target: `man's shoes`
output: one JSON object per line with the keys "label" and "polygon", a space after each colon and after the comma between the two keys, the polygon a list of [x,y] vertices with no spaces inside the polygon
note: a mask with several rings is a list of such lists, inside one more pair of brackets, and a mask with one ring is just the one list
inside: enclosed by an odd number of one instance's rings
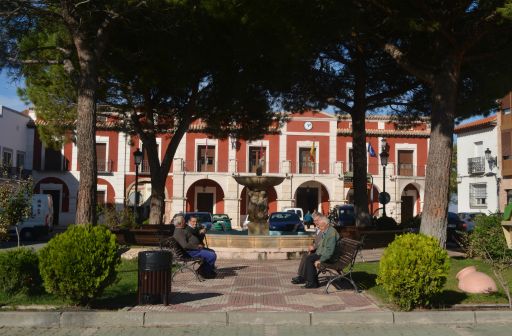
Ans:
{"label": "man's shoes", "polygon": [[306,281],[305,285],[302,287],[308,289],[318,288],[319,286],[319,284],[314,282],[310,282]]}
{"label": "man's shoes", "polygon": [[293,278],[292,277],[291,283],[294,284],[301,284],[305,282],[305,280],[302,276],[298,275],[300,276],[297,276]]}

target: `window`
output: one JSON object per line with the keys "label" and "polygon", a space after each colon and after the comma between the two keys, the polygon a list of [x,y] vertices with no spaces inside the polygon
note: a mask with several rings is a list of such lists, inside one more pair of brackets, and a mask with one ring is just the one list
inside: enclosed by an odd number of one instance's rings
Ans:
{"label": "window", "polygon": [[354,149],[350,148],[348,150],[349,159],[348,164],[348,170],[349,172],[353,172],[353,150]]}
{"label": "window", "polygon": [[17,157],[16,162],[18,170],[19,169],[24,169],[25,165],[25,153],[20,151],[17,151]]}
{"label": "window", "polygon": [[197,172],[215,172],[215,146],[207,145],[199,145],[197,152]]}
{"label": "window", "polygon": [[512,202],[512,191],[511,189],[507,189],[509,190],[506,190],[506,198],[507,204],[511,204]]}
{"label": "window", "polygon": [[315,158],[311,156],[312,151],[311,148],[299,148],[299,173],[304,174],[311,174],[315,173]]}
{"label": "window", "polygon": [[470,187],[470,206],[473,207],[485,207],[487,203],[486,200],[486,184],[484,183],[480,183],[476,184],[471,184]]}
{"label": "window", "polygon": [[107,144],[105,143],[96,143],[97,166],[97,168],[98,173],[106,172],[110,172],[110,170],[108,166],[107,155]]}
{"label": "window", "polygon": [[96,195],[97,201],[97,205],[101,207],[104,207],[106,204],[106,191],[104,190],[97,190]]}
{"label": "window", "polygon": [[412,176],[413,174],[413,157],[414,151],[412,150],[399,150],[398,153],[398,175],[403,176]]}
{"label": "window", "polygon": [[484,155],[483,146],[483,142],[481,141],[479,141],[474,143],[474,157],[483,157]]}
{"label": "window", "polygon": [[255,173],[257,168],[261,161],[262,169],[263,167],[262,173],[266,172],[265,168],[266,148],[267,147],[255,146],[253,147],[249,147],[249,172],[254,173]]}
{"label": "window", "polygon": [[504,108],[503,110],[503,114],[507,115],[511,113],[511,109],[509,108]]}
{"label": "window", "polygon": [[2,163],[4,167],[12,167],[13,165],[13,153],[11,149],[5,148],[3,149],[2,162]]}
{"label": "window", "polygon": [[50,148],[46,148],[45,151],[44,169],[47,171],[62,171],[63,169],[62,158],[62,154],[60,150],[55,150]]}
{"label": "window", "polygon": [[503,131],[501,135],[502,149],[502,155],[504,160],[505,160],[509,159],[512,154],[512,145],[511,132],[509,131]]}
{"label": "window", "polygon": [[[148,173],[150,172],[150,168],[149,164],[148,155],[147,151],[144,145],[142,147],[143,157],[142,164],[141,162],[140,168],[140,172],[144,173]],[[159,152],[159,145],[157,142],[156,147],[157,155]]]}

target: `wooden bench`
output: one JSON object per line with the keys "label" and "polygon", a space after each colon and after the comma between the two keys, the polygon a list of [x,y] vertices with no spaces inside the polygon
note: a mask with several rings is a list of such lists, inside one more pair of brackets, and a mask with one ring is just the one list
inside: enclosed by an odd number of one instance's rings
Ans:
{"label": "wooden bench", "polygon": [[357,255],[362,248],[362,242],[348,238],[343,238],[338,240],[336,248],[341,250],[340,256],[336,262],[331,264],[323,263],[320,266],[319,273],[325,274],[328,280],[324,293],[328,293],[329,286],[335,281],[341,279],[345,279],[351,283],[357,293],[359,291],[355,283],[352,278],[352,271]]}
{"label": "wooden bench", "polygon": [[184,248],[178,243],[174,237],[168,237],[160,241],[160,248],[162,249],[169,250],[172,254],[172,262],[173,266],[172,275],[171,279],[174,280],[175,275],[179,272],[181,273],[188,270],[194,273],[198,281],[204,281],[199,275],[198,270],[199,266],[203,263],[203,258],[199,257],[190,257]]}

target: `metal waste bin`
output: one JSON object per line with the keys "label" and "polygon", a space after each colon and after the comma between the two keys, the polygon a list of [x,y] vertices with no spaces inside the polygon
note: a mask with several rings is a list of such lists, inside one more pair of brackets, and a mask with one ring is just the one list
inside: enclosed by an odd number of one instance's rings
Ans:
{"label": "metal waste bin", "polygon": [[162,303],[168,306],[168,299],[171,289],[171,266],[172,256],[170,251],[143,251],[138,253],[138,304],[158,304]]}

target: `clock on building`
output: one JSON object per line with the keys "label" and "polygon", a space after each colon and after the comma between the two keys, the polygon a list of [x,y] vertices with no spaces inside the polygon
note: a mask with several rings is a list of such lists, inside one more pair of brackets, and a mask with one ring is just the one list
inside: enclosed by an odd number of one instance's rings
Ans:
{"label": "clock on building", "polygon": [[314,127],[313,126],[312,122],[308,121],[307,120],[304,124],[304,129],[306,130],[310,130]]}

